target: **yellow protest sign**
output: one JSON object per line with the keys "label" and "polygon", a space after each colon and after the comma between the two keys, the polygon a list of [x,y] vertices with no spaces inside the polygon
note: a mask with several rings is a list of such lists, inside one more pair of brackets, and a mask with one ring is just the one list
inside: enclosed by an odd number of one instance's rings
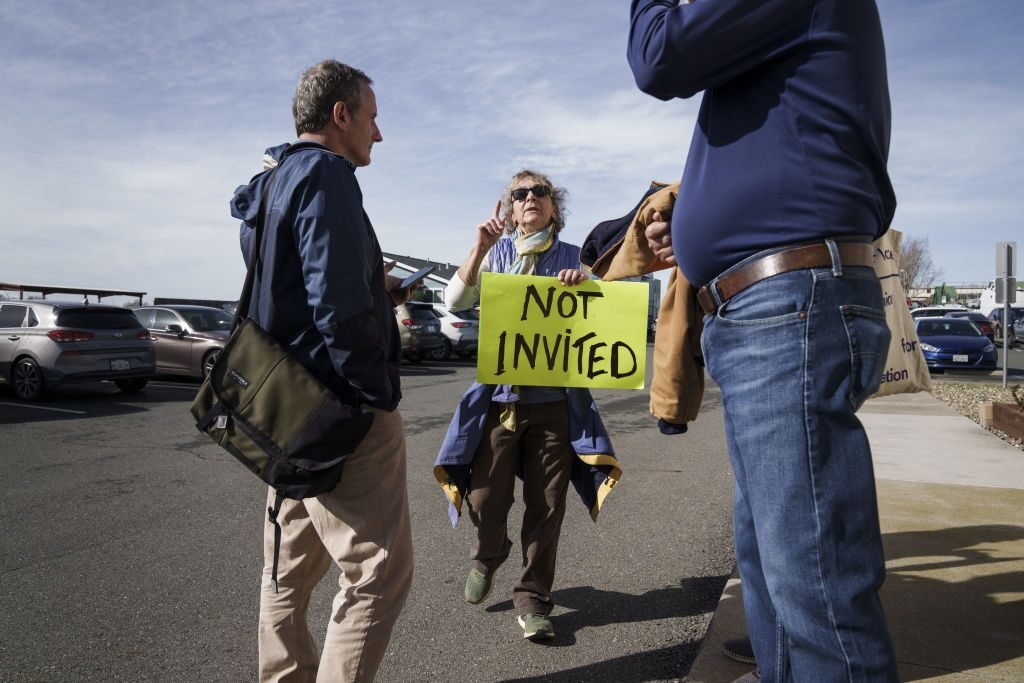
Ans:
{"label": "yellow protest sign", "polygon": [[565,287],[554,277],[486,273],[482,273],[477,373],[477,381],[488,384],[635,389],[643,389],[645,375],[648,290],[647,283],[585,281],[578,286]]}

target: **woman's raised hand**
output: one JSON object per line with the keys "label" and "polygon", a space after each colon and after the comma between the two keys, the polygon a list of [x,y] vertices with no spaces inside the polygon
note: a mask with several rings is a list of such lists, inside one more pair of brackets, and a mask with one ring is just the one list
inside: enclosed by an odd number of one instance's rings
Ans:
{"label": "woman's raised hand", "polygon": [[483,252],[487,252],[497,241],[503,233],[504,229],[504,219],[500,216],[501,206],[500,198],[496,203],[492,216],[487,220],[481,223],[477,227],[477,247]]}

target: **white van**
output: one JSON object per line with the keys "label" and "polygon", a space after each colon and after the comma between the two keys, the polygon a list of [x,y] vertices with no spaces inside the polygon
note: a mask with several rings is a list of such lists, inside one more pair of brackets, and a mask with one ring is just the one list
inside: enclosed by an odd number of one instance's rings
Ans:
{"label": "white van", "polygon": [[[981,293],[979,311],[987,316],[996,308],[1001,308],[1003,304],[996,304],[995,287],[993,284]],[[1018,309],[1024,307],[1024,292],[1017,290],[1016,301],[1011,304],[1011,308]]]}
{"label": "white van", "polygon": [[980,299],[979,311],[986,316],[998,305],[995,302],[995,290],[994,285],[981,292]]}

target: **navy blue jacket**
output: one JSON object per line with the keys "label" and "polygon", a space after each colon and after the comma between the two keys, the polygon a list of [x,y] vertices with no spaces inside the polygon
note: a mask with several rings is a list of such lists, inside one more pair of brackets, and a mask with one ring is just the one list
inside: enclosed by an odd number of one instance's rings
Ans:
{"label": "navy blue jacket", "polygon": [[886,170],[890,132],[890,106],[882,32],[875,0],[699,0],[682,6],[675,0],[632,0],[628,60],[641,90],[661,99],[686,98],[705,90],[672,219],[672,236],[678,264],[692,285],[700,286],[744,258],[764,249],[840,235],[861,235],[876,239],[890,227],[896,200]]}
{"label": "navy blue jacket", "polygon": [[[369,219],[362,207],[362,195],[351,162],[319,145],[289,153],[281,161],[269,191],[260,264],[255,282],[248,316],[290,350],[291,354],[345,402],[362,403],[385,410],[393,410],[401,399],[399,372],[400,343],[392,300],[385,286],[382,253]],[[242,220],[240,236],[243,254],[248,262],[261,200],[269,173],[265,171],[237,189],[231,204],[232,215]],[[287,144],[268,150],[269,155],[279,160]]]}

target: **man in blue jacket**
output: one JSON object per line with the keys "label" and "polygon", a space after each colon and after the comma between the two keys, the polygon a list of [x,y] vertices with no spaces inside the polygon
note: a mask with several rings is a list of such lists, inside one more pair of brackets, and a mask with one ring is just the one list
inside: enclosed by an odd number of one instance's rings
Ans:
{"label": "man in blue jacket", "polygon": [[[402,420],[398,411],[400,342],[392,306],[407,294],[393,291],[399,279],[388,276],[374,230],[364,210],[355,168],[369,164],[372,145],[383,140],[376,124],[376,102],[370,79],[359,70],[329,59],[307,70],[298,83],[292,108],[299,142],[267,150],[279,167],[269,187],[266,172],[236,190],[231,213],[242,221],[241,241],[247,260],[262,199],[266,196],[265,229],[249,316],[342,399],[374,413],[373,425],[363,442],[347,457],[341,481],[332,492],[300,501],[284,500],[278,517],[282,530],[277,592],[269,586],[274,544],[273,524],[266,523],[259,628],[259,675],[261,681],[296,680],[373,681],[410,586],[413,566],[406,478],[406,454]],[[343,569],[320,658],[305,621],[310,595],[333,562]],[[269,490],[268,505],[273,506],[274,490]]]}
{"label": "man in blue jacket", "polygon": [[898,676],[887,623],[877,594],[885,574],[870,449],[855,410],[877,388],[890,340],[870,242],[888,230],[896,205],[886,168],[890,130],[890,105],[880,20],[874,0],[698,0],[681,5],[677,0],[632,0],[628,58],[639,88],[662,100],[704,93],[671,224],[654,223],[647,233],[661,259],[673,258],[695,288],[706,315],[702,343],[707,369],[722,390],[727,442],[735,475],[734,532],[748,625],[755,655],[764,681],[893,681]]}

